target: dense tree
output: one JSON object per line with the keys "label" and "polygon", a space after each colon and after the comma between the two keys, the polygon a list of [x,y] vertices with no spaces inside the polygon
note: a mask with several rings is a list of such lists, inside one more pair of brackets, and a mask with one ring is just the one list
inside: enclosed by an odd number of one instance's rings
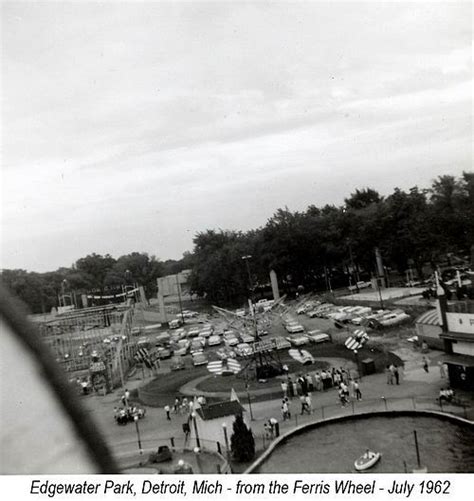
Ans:
{"label": "dense tree", "polygon": [[252,431],[246,425],[241,414],[237,414],[233,423],[233,433],[231,436],[231,450],[234,460],[238,462],[247,462],[252,460],[255,455],[255,443]]}
{"label": "dense tree", "polygon": [[[310,205],[304,212],[293,212],[286,208],[277,210],[263,227],[246,232],[215,230],[206,230],[195,235],[193,252],[185,253],[181,259],[162,262],[146,253],[134,252],[115,259],[109,255],[102,256],[94,253],[78,260],[72,267],[41,274],[19,270],[3,270],[1,276],[2,282],[29,305],[33,312],[47,311],[58,304],[58,296],[64,292],[102,291],[128,284],[137,283],[144,286],[149,298],[156,293],[156,279],[160,276],[178,273],[185,269],[191,269],[191,290],[215,303],[237,304],[268,284],[270,269],[277,271],[282,289],[294,290],[299,285],[318,290],[334,286],[347,286],[348,282],[370,277],[375,271],[374,247],[380,248],[386,266],[395,269],[401,274],[413,264],[421,278],[424,263],[430,263],[434,267],[451,255],[468,256],[474,241],[474,174],[465,172],[460,178],[440,175],[427,191],[415,187],[407,191],[397,188],[385,198],[372,188],[357,189],[346,199],[343,206],[328,205],[321,207]],[[245,263],[244,256],[251,256]]]}

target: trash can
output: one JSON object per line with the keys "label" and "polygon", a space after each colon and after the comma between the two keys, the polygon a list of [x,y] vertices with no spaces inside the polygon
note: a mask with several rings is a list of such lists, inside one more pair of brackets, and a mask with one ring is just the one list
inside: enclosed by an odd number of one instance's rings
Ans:
{"label": "trash can", "polygon": [[375,372],[375,364],[373,359],[369,358],[365,359],[361,362],[363,375],[367,375],[374,374]]}

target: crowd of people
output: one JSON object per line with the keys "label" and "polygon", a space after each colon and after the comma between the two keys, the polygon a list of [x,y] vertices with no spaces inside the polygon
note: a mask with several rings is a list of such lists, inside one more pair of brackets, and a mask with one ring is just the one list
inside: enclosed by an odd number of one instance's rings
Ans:
{"label": "crowd of people", "polygon": [[281,383],[283,394],[281,409],[282,417],[284,421],[291,418],[290,402],[294,397],[299,397],[301,405],[300,414],[312,414],[312,405],[311,394],[316,391],[326,391],[332,388],[337,388],[339,400],[342,406],[346,406],[351,397],[356,400],[361,400],[362,398],[359,382],[352,378],[349,371],[341,367],[338,369],[334,368],[326,370],[318,371],[312,373],[300,374],[294,381],[290,375],[286,380]]}

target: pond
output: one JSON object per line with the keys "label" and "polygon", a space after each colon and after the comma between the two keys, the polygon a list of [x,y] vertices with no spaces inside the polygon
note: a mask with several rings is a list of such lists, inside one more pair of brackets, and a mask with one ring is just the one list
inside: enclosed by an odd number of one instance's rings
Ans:
{"label": "pond", "polygon": [[255,472],[262,473],[355,473],[354,462],[367,448],[382,453],[382,459],[368,473],[404,473],[405,469],[409,472],[418,466],[414,436],[414,429],[417,433],[421,463],[431,473],[474,472],[474,425],[423,415],[415,415],[409,416],[378,416],[357,418],[321,425],[292,436],[278,446]]}

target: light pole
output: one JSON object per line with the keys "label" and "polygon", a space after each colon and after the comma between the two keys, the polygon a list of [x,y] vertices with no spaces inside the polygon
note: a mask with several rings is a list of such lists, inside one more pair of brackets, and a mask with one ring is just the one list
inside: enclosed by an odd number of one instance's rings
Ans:
{"label": "light pole", "polygon": [[196,438],[196,444],[199,449],[200,447],[200,442],[197,425],[196,418],[196,413],[192,411],[191,415],[195,432]]}
{"label": "light pole", "polygon": [[222,426],[224,435],[224,439],[226,448],[227,456],[229,453],[229,445],[228,436],[227,427],[226,423],[223,423]]}
{"label": "light pole", "polygon": [[245,384],[247,396],[249,408],[249,410],[251,421],[255,421],[254,420],[251,403],[248,380],[246,380],[246,386]]}
{"label": "light pole", "polygon": [[134,416],[134,420],[136,428],[137,438],[140,456],[143,454],[143,450],[142,448],[140,432],[138,422],[139,419],[138,416]]}

